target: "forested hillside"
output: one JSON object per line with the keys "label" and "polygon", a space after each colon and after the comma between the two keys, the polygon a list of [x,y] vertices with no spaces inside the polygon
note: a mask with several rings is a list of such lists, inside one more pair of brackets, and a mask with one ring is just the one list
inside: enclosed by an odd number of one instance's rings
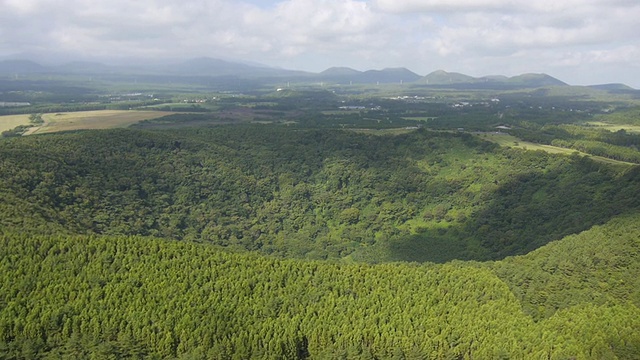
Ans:
{"label": "forested hillside", "polygon": [[123,130],[72,133],[12,139],[0,142],[0,212],[0,224],[36,234],[89,234],[140,235],[207,242],[236,249],[255,250],[268,254],[319,259],[347,257],[359,261],[379,262],[392,260],[445,261],[452,259],[498,259],[510,255],[526,253],[548,242],[604,222],[614,216],[638,209],[640,185],[639,169],[631,167],[614,168],[582,158],[504,149],[462,133],[418,131],[402,135],[374,136],[345,131],[300,130],[267,126],[241,126],[206,129],[159,131]]}
{"label": "forested hillside", "polygon": [[302,358],[325,359],[524,358],[547,359],[637,359],[640,352],[640,322],[637,257],[640,250],[639,215],[625,217],[589,231],[546,246],[529,255],[488,264],[455,262],[445,265],[397,263],[373,265],[278,259],[255,254],[223,252],[209,245],[139,237],[87,236],[30,236],[10,232],[0,237],[0,358],[170,358],[193,359]]}
{"label": "forested hillside", "polygon": [[271,125],[171,130],[129,130],[89,131],[14,138],[0,140],[0,359],[141,358],[167,359],[640,359],[640,175],[638,167],[598,163],[582,157],[506,149],[464,133],[417,131],[396,135],[371,135],[351,131],[309,130]]}

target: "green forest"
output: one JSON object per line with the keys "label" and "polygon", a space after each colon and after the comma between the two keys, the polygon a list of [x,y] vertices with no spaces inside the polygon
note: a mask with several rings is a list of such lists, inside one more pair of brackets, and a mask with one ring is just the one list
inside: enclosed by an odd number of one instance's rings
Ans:
{"label": "green forest", "polygon": [[3,197],[1,224],[5,227],[21,226],[24,231],[52,234],[140,235],[210,243],[234,249],[255,250],[276,256],[316,259],[337,259],[349,257],[366,262],[407,261],[493,260],[530,251],[545,244],[640,208],[640,199],[628,195],[640,193],[640,173],[636,167],[604,165],[579,156],[571,157],[501,148],[465,133],[419,131],[398,135],[376,136],[347,131],[290,129],[273,126],[230,126],[213,128],[163,131],[121,130],[70,133],[8,139],[0,143],[0,193]]}
{"label": "green forest", "polygon": [[[636,359],[640,358],[640,167],[596,162],[587,157],[503,148],[465,132],[420,129],[396,134],[310,128],[302,125],[242,125],[162,130],[130,129],[73,132],[1,139],[0,148],[0,359],[120,358],[237,359]],[[563,146],[576,147],[595,142],[628,148],[636,138],[621,132],[606,134],[567,125],[548,125],[537,133],[562,133]]]}
{"label": "green forest", "polygon": [[445,264],[392,263],[373,265],[272,258],[252,253],[230,253],[205,244],[126,236],[30,236],[10,232],[1,237],[0,357],[7,359],[30,358],[134,358],[231,359],[263,358],[380,359],[534,358],[539,359],[635,359],[640,353],[640,299],[637,256],[640,250],[638,216],[627,216],[542,248],[528,255],[490,263],[456,262]]}

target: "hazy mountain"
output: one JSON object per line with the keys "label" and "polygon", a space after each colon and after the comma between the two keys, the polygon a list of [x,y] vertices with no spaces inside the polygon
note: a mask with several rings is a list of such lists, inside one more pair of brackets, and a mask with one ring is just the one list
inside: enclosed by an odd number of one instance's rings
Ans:
{"label": "hazy mountain", "polygon": [[[66,74],[105,75],[112,78],[135,75],[146,76],[145,80],[149,81],[159,77],[168,78],[177,81],[181,78],[191,81],[210,81],[205,78],[218,77],[228,77],[256,81],[268,82],[274,79],[305,82],[310,80],[331,82],[339,84],[401,84],[416,84],[437,87],[468,89],[493,89],[498,90],[555,86],[568,86],[564,82],[546,74],[526,74],[510,77],[499,75],[484,76],[478,78],[455,72],[437,70],[423,77],[405,68],[388,68],[380,70],[359,71],[348,67],[333,67],[319,73],[314,73],[276,68],[258,64],[203,57],[170,63],[155,61],[144,62],[139,60],[133,61],[128,64],[111,65],[90,61],[76,61],[54,66],[45,66],[35,61],[10,59],[0,60],[0,74],[5,76],[39,74]],[[623,84],[604,84],[590,86],[595,89],[620,92],[637,91]]]}
{"label": "hazy mountain", "polygon": [[501,75],[487,75],[489,76],[485,76],[478,78],[478,80],[486,82],[504,82],[508,81],[509,78],[507,76]]}
{"label": "hazy mountain", "polygon": [[363,72],[347,67],[333,67],[323,71],[317,75],[320,81],[341,84],[348,84],[355,81],[358,82],[360,77]]}
{"label": "hazy mountain", "polygon": [[80,61],[75,61],[56,66],[51,68],[52,71],[57,72],[67,73],[82,74],[98,74],[114,72],[117,70],[115,68],[98,62]]}
{"label": "hazy mountain", "polygon": [[441,85],[459,83],[472,83],[478,80],[470,76],[454,72],[449,73],[443,70],[438,70],[429,74],[424,77],[422,83],[425,83],[429,85]]}
{"label": "hazy mountain", "polygon": [[197,75],[222,76],[242,73],[249,70],[253,70],[258,67],[217,59],[209,58],[198,58],[185,61],[180,63],[164,66],[165,70],[170,73],[185,75]]}
{"label": "hazy mountain", "polygon": [[362,73],[359,77],[359,81],[365,83],[399,83],[403,82],[407,83],[416,81],[421,78],[421,76],[405,68],[387,68],[382,70],[369,70]]}
{"label": "hazy mountain", "polygon": [[20,75],[25,74],[41,73],[45,73],[49,71],[48,68],[37,63],[29,60],[5,60],[0,62],[0,74],[9,74],[11,75],[16,74]]}
{"label": "hazy mountain", "polygon": [[408,83],[413,82],[421,78],[421,76],[405,68],[388,68],[380,70],[368,70],[363,72],[346,67],[332,67],[318,74],[321,79],[327,81],[331,81],[344,84],[351,83],[355,84],[396,83]]}
{"label": "hazy mountain", "polygon": [[508,78],[507,82],[511,84],[515,84],[522,85],[528,87],[558,86],[567,86],[568,84],[546,74],[538,74],[528,73]]}
{"label": "hazy mountain", "polygon": [[594,85],[589,86],[590,88],[599,89],[597,90],[616,91],[631,91],[635,90],[635,89],[631,87],[624,84],[618,83],[612,83],[608,84],[604,84]]}
{"label": "hazy mountain", "polygon": [[164,66],[165,73],[177,75],[202,76],[236,76],[248,78],[251,77],[270,77],[307,76],[311,74],[300,71],[296,71],[257,65],[251,65],[243,63],[224,60],[211,58],[197,58],[174,64]]}
{"label": "hazy mountain", "polygon": [[485,76],[478,78],[459,73],[451,72],[447,72],[443,70],[439,70],[433,72],[422,78],[420,82],[432,86],[472,89],[470,88],[482,89],[499,89],[522,88],[533,88],[549,86],[566,86],[567,84],[546,74],[524,74],[512,77],[508,77],[501,75],[495,75]]}
{"label": "hazy mountain", "polygon": [[320,73],[319,74],[319,75],[324,76],[339,76],[358,75],[362,73],[363,72],[347,67],[332,67],[328,69],[327,69]]}

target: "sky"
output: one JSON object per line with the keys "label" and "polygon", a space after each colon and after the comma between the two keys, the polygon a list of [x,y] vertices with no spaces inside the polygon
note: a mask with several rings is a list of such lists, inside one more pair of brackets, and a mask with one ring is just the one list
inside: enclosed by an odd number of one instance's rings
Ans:
{"label": "sky", "polygon": [[574,85],[621,83],[640,89],[640,0],[279,0],[15,0],[0,0],[0,58],[34,57],[42,63],[72,59],[112,62],[140,59],[158,61],[207,57],[253,62],[287,69],[320,72],[330,67],[341,66],[362,70],[405,67],[421,75],[440,69],[474,76],[497,75],[515,76],[524,73],[546,73]]}

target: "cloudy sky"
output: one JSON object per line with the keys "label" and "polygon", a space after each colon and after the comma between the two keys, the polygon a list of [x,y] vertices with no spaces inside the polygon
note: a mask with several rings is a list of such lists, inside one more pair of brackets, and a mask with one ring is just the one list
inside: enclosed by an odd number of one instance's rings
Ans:
{"label": "cloudy sky", "polygon": [[318,72],[333,66],[347,66],[360,70],[405,67],[421,75],[440,69],[478,76],[497,74],[514,75],[529,72],[544,72],[575,85],[621,82],[640,89],[640,0],[243,0],[0,0],[0,58],[35,55],[43,61],[71,57],[86,59],[124,60],[134,58],[157,59],[183,59],[202,56],[251,61],[273,66]]}

